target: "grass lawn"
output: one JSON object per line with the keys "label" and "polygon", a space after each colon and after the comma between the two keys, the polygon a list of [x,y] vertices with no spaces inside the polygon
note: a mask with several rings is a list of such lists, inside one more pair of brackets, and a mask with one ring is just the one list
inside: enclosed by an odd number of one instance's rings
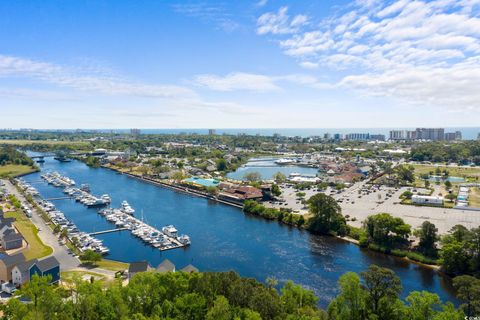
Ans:
{"label": "grass lawn", "polygon": [[118,261],[106,259],[102,259],[102,260],[96,263],[98,267],[104,269],[114,271],[123,271],[128,269],[129,265],[130,264]]}
{"label": "grass lawn", "polygon": [[29,247],[23,251],[24,254],[27,260],[36,258],[38,259],[52,254],[53,250],[51,247],[45,245],[41,240],[38,235],[38,230],[34,224],[22,213],[18,211],[5,212],[5,217],[13,217],[17,219],[14,223],[17,229],[28,243]]}
{"label": "grass lawn", "polygon": [[3,165],[5,166],[0,166],[0,177],[12,177],[37,171],[37,169],[34,169],[29,166],[25,165]]}
{"label": "grass lawn", "polygon": [[444,169],[448,170],[450,176],[470,178],[475,179],[480,178],[480,168],[476,167],[466,167],[468,168],[460,167],[447,166],[419,165],[413,165],[415,169],[415,175],[427,174],[431,171],[436,172],[434,171],[438,168],[443,171]]}

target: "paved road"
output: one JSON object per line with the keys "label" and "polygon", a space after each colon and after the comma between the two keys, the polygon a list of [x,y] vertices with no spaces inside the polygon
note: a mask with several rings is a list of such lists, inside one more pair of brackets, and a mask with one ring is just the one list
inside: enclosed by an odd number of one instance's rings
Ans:
{"label": "paved road", "polygon": [[[33,212],[31,220],[39,228],[39,232],[38,234],[43,243],[53,248],[53,254],[57,259],[60,263],[62,271],[77,269],[80,267],[80,260],[72,255],[68,253],[68,248],[59,244],[58,239],[53,233],[49,226],[44,222],[40,215],[34,207],[32,210]],[[15,187],[7,180],[1,180],[3,181],[8,192],[14,195],[23,203],[27,203],[27,201],[23,195],[19,193]]]}

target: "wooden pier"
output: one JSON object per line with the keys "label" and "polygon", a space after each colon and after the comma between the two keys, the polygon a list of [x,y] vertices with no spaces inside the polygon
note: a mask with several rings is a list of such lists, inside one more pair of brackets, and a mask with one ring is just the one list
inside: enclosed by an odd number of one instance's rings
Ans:
{"label": "wooden pier", "polygon": [[130,230],[129,229],[124,227],[122,228],[118,228],[107,230],[95,232],[89,233],[90,236],[98,235],[103,234],[109,233],[122,231],[126,230]]}
{"label": "wooden pier", "polygon": [[66,197],[62,197],[50,198],[45,199],[43,200],[47,201],[62,200],[73,199],[73,198],[69,196],[64,196]]}

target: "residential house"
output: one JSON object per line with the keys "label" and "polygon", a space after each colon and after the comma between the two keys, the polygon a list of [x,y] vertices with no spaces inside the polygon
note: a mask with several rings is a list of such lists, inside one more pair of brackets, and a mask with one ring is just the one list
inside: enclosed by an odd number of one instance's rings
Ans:
{"label": "residential house", "polygon": [[12,272],[12,280],[13,284],[18,286],[22,285],[30,280],[30,267],[37,262],[37,259],[32,259],[34,260],[31,260],[20,263],[13,267]]}
{"label": "residential house", "polygon": [[164,261],[157,266],[156,271],[160,273],[175,272],[175,266],[170,260],[166,259]]}
{"label": "residential house", "polygon": [[1,238],[1,244],[3,249],[6,250],[10,250],[14,249],[21,248],[23,244],[23,239],[22,235],[11,229],[7,229]]}
{"label": "residential house", "polygon": [[134,275],[138,273],[152,270],[152,268],[147,261],[138,261],[140,262],[136,262],[130,263],[128,271],[128,279],[131,279]]}
{"label": "residential house", "polygon": [[25,257],[22,253],[18,253],[13,255],[0,254],[0,282],[8,282],[12,280],[12,269],[17,265],[25,262]]}
{"label": "residential house", "polygon": [[190,264],[180,270],[182,272],[191,273],[195,272],[199,272],[199,270],[195,267],[192,265]]}
{"label": "residential house", "polygon": [[53,255],[49,257],[32,264],[29,268],[29,273],[30,279],[36,274],[40,276],[51,276],[50,283],[58,283],[60,279],[60,265],[58,261]]}

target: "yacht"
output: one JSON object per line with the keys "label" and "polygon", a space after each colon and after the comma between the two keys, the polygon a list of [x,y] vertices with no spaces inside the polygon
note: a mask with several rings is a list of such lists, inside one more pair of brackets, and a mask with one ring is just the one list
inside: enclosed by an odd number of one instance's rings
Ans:
{"label": "yacht", "polygon": [[285,158],[280,158],[282,159],[275,160],[274,163],[280,165],[288,165],[294,163],[294,160]]}

